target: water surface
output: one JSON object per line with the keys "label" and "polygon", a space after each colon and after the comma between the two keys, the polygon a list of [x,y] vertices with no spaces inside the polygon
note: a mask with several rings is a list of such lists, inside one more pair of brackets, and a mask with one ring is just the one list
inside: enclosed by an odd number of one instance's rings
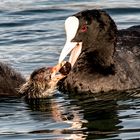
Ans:
{"label": "water surface", "polygon": [[[122,98],[111,100],[97,100],[97,98],[85,96],[80,98],[66,95],[57,91],[54,96],[45,100],[39,101],[33,101],[27,102],[23,99],[15,98],[0,98],[0,139],[5,140],[13,139],[14,140],[32,140],[30,139],[38,140],[55,139],[53,140],[72,139],[78,140],[85,139],[107,139],[105,140],[114,139],[140,139],[140,102],[139,98]],[[17,70],[21,72],[26,77],[35,69],[44,66],[52,66],[57,63],[61,50],[65,42],[64,22],[67,17],[82,10],[89,9],[98,8],[106,10],[112,17],[115,21],[119,29],[121,29],[140,24],[140,4],[139,0],[107,0],[109,1],[101,0],[102,1],[94,0],[70,0],[72,1],[64,0],[61,1],[57,0],[0,0],[0,60],[10,64]]]}

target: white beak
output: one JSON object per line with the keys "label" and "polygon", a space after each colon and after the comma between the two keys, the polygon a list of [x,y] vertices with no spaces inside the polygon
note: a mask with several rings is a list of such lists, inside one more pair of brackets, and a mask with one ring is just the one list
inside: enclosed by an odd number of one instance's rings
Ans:
{"label": "white beak", "polygon": [[71,64],[73,66],[81,52],[82,47],[82,43],[80,42],[71,42],[71,41],[75,36],[77,32],[79,25],[79,21],[77,17],[73,16],[69,17],[68,17],[65,22],[65,27],[66,35],[67,39],[66,37],[66,42],[63,49],[62,50],[62,51],[59,58],[59,62],[60,64],[71,51],[70,59],[69,57],[69,61]]}

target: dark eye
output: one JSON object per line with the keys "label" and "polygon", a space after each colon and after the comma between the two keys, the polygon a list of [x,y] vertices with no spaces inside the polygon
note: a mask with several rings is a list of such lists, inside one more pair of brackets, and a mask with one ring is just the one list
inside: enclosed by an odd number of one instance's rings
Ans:
{"label": "dark eye", "polygon": [[84,24],[81,29],[81,32],[86,32],[87,30],[87,26],[88,25]]}
{"label": "dark eye", "polygon": [[48,80],[51,80],[52,79],[52,75],[51,74],[53,73],[50,72],[48,76]]}
{"label": "dark eye", "polygon": [[49,75],[48,78],[48,80],[51,79],[51,75]]}

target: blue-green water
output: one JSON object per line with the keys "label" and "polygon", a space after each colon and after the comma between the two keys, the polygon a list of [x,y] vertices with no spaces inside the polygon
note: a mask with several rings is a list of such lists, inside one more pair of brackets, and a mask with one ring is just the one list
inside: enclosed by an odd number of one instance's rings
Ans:
{"label": "blue-green water", "polygon": [[[90,97],[86,97],[79,99],[71,97],[57,91],[56,90],[56,95],[49,99],[43,101],[39,104],[25,102],[24,99],[6,98],[0,98],[0,140],[7,140],[11,139],[16,140],[44,140],[48,139],[55,140],[72,139],[76,140],[87,139],[128,139],[140,139],[140,98],[129,98],[107,101],[102,100],[98,101]],[[107,0],[109,1],[101,0],[87,0],[89,1],[81,0],[61,0],[63,1],[55,0],[0,0],[0,60],[11,64],[16,70],[20,71],[23,75],[27,76],[35,69],[44,66],[52,66],[56,64],[60,53],[65,41],[64,22],[67,17],[75,13],[85,9],[90,9],[99,8],[108,11],[117,24],[118,28],[121,29],[140,24],[140,4],[139,0]]]}

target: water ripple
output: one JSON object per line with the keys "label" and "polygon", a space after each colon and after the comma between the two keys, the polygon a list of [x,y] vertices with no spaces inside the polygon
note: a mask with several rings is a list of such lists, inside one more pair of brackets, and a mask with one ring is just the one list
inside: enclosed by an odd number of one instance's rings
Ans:
{"label": "water ripple", "polygon": [[[0,139],[4,140],[11,139],[15,140],[20,139],[72,139],[81,139],[79,140],[90,139],[138,139],[140,135],[140,129],[139,125],[140,119],[140,103],[139,98],[129,98],[125,96],[119,99],[115,98],[115,94],[105,95],[107,101],[101,99],[99,94],[95,97],[84,96],[84,97],[71,96],[60,93],[56,91],[55,95],[45,100],[27,102],[22,99],[4,98],[0,98]],[[66,18],[71,15],[82,10],[97,8],[105,10],[110,14],[115,21],[119,29],[122,28],[126,28],[131,26],[140,24],[140,5],[139,0],[110,0],[106,1],[90,0],[87,1],[83,0],[73,0],[69,1],[65,0],[60,1],[56,0],[51,1],[49,0],[30,0],[26,1],[20,0],[1,0],[0,5],[0,60],[11,64],[16,69],[22,72],[23,75],[28,76],[34,69],[45,66],[52,66],[56,64],[60,53],[65,43],[65,38],[64,23]],[[113,101],[109,98],[115,99]]]}

